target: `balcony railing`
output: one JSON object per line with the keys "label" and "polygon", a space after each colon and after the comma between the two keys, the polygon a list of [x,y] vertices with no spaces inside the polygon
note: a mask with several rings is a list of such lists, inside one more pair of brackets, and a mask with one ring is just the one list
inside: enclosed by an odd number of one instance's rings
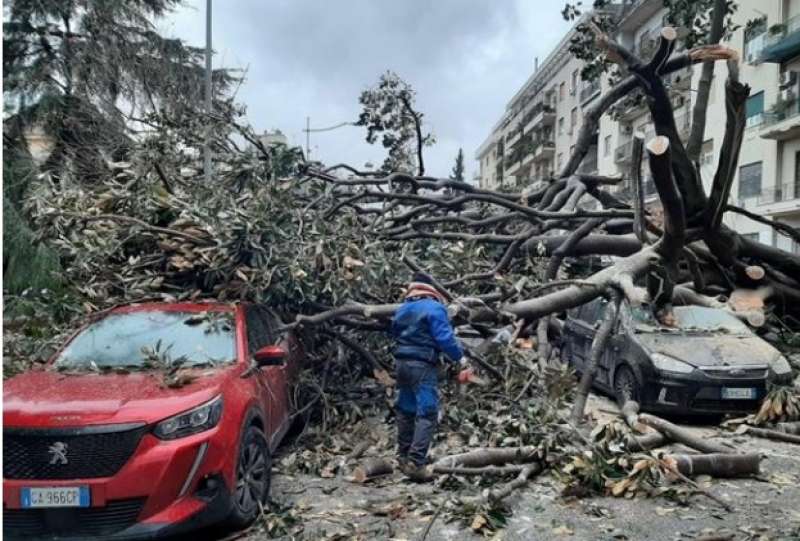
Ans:
{"label": "balcony railing", "polygon": [[800,198],[800,181],[796,181],[769,188],[763,188],[760,193],[753,196],[740,196],[740,204],[745,204],[748,206],[754,206],[765,205],[789,201]]}
{"label": "balcony railing", "polygon": [[579,99],[581,104],[586,102],[600,91],[600,82],[596,80],[588,84],[585,84],[583,88],[581,89]]}
{"label": "balcony railing", "polygon": [[631,158],[633,145],[633,141],[628,141],[628,142],[618,146],[615,150],[614,155],[614,161],[617,163],[622,163],[626,162]]}
{"label": "balcony railing", "polygon": [[758,60],[764,62],[782,62],[796,55],[800,47],[800,14],[787,20],[783,23],[770,26],[765,35],[763,48],[759,51]]}
{"label": "balcony railing", "polygon": [[785,103],[782,108],[762,113],[762,120],[761,125],[762,129],[796,116],[800,115],[800,103],[797,99],[791,102]]}
{"label": "balcony railing", "polygon": [[660,27],[646,32],[640,36],[635,47],[635,54],[645,61],[648,61],[657,48],[660,38]]}

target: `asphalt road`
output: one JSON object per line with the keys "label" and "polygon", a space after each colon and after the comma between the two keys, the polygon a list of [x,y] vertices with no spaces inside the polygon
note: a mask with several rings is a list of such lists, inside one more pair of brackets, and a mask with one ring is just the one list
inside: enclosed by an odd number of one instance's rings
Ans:
{"label": "asphalt road", "polygon": [[[662,497],[629,499],[606,497],[566,499],[561,496],[562,484],[551,475],[540,476],[506,500],[512,512],[506,527],[496,534],[498,540],[638,540],[661,541],[691,540],[714,534],[733,540],[800,540],[800,446],[726,433],[712,427],[692,426],[693,430],[714,441],[732,443],[741,452],[757,452],[764,456],[760,479],[709,480],[708,491],[731,505],[735,511],[727,513],[719,504],[701,495],[693,495],[686,506]],[[420,540],[437,509],[452,493],[433,484],[412,484],[396,474],[367,485],[358,485],[342,477],[324,478],[307,475],[285,475],[276,473],[273,483],[273,498],[290,511],[267,515],[251,531],[233,535],[245,541],[269,539],[264,527],[271,526],[277,534],[293,513],[298,522],[288,526],[293,535],[276,536],[280,539],[381,539]],[[439,513],[426,536],[428,540],[455,540],[484,539],[483,535],[473,532],[468,520],[447,522],[448,513]],[[230,532],[210,531],[188,537],[186,541],[214,540],[232,536]],[[589,406],[593,411],[613,410],[615,405],[603,398],[592,397]]]}

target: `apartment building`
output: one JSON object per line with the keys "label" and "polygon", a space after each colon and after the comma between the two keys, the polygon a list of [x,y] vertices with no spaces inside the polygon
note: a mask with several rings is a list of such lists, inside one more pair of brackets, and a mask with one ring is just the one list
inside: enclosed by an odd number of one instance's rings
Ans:
{"label": "apartment building", "polygon": [[[800,0],[739,0],[735,21],[740,27],[725,44],[739,51],[741,58],[741,79],[752,87],[747,106],[747,125],[730,202],[756,214],[800,227],[800,16]],[[577,132],[569,130],[572,119],[579,126],[582,110],[608,84],[593,85],[580,81],[572,85],[572,75],[581,65],[567,53],[571,31],[510,101],[503,116],[476,153],[480,166],[480,185],[487,186],[513,185],[557,169],[559,158],[566,159]],[[649,139],[655,134],[645,105],[622,101],[617,105],[613,115],[604,115],[600,123],[595,146],[583,162],[581,170],[610,175],[620,173],[629,176],[633,133],[640,131]],[[701,174],[706,190],[710,188],[724,137],[726,65],[720,62],[716,64],[709,102],[700,167]],[[660,0],[641,0],[621,20],[618,40],[646,59],[658,44],[658,33],[665,23],[665,10]],[[679,131],[686,137],[691,129],[691,118],[701,66],[695,66],[672,74],[666,79]],[[552,161],[539,163],[515,146],[529,133],[534,144],[522,147],[543,154],[536,144],[536,123],[526,122],[520,134],[518,120],[527,118],[539,100],[553,108],[550,118],[530,118],[552,128]],[[763,224],[729,212],[724,221],[741,234],[790,251],[800,252],[800,246]],[[643,166],[644,190],[651,200],[655,198],[655,191],[646,162]],[[559,91],[562,85],[569,91],[561,102]],[[622,186],[623,196],[630,187]]]}
{"label": "apartment building", "polygon": [[[582,82],[580,75],[582,64],[568,52],[569,40],[574,36],[574,29],[566,35],[540,66],[536,65],[534,72],[519,91],[510,100],[502,117],[476,152],[476,158],[479,162],[479,185],[489,187],[512,187],[531,180],[544,178],[558,169],[568,157],[574,147],[583,115],[583,110],[600,92],[600,84]],[[580,170],[587,172],[597,171],[597,148],[594,144]]]}

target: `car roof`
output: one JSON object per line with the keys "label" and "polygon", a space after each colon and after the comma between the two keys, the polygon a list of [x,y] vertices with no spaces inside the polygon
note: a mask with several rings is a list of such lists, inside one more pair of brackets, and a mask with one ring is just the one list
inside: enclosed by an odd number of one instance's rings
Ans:
{"label": "car roof", "polygon": [[143,311],[198,312],[212,311],[225,312],[234,312],[237,306],[237,303],[224,303],[212,301],[176,302],[154,301],[143,301],[145,302],[132,303],[114,307],[104,312],[117,314],[122,313],[129,313]]}

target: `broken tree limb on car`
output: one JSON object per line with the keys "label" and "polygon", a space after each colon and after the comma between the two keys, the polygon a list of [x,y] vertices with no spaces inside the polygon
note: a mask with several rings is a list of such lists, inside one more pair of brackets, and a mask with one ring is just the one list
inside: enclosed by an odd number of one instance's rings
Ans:
{"label": "broken tree limb on car", "polygon": [[610,299],[605,308],[605,313],[602,321],[592,341],[589,359],[585,364],[577,390],[570,421],[574,424],[579,424],[583,418],[586,400],[601,358],[605,353],[608,342],[616,322],[622,295],[615,288],[610,288],[607,293]]}

